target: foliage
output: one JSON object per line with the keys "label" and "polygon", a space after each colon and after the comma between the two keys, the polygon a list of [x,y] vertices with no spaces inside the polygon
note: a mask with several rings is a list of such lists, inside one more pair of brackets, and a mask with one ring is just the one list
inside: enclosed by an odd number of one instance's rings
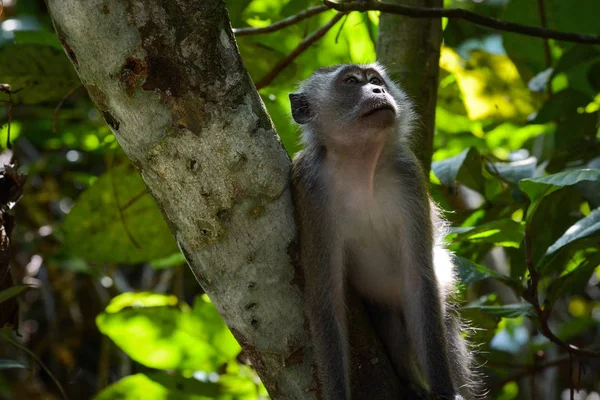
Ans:
{"label": "foliage", "polygon": [[[59,395],[61,385],[71,398],[120,399],[265,399],[267,394],[230,332],[189,272],[154,201],[82,88],[50,25],[43,1],[19,0],[6,6],[0,18],[0,84],[8,83],[15,92],[11,109],[8,94],[0,91],[0,141],[6,143],[9,114],[15,157],[28,178],[24,198],[17,204],[12,275],[17,282],[33,287],[22,294],[21,342],[45,364],[60,386],[17,348],[0,352],[0,392],[4,398],[37,398],[48,392]],[[599,357],[570,358],[562,344],[569,343],[583,350],[600,347],[600,46],[574,44],[490,31],[461,20],[445,20],[431,183],[432,196],[446,211],[452,227],[448,239],[459,272],[461,311],[475,329],[470,340],[479,345],[477,361],[482,364],[490,399],[558,398],[571,387],[600,392]],[[291,122],[288,97],[299,81],[318,67],[340,63],[374,61],[378,13],[352,13],[286,67],[260,94],[290,156],[299,150],[298,132]],[[308,35],[330,20],[336,12],[328,11],[271,34],[240,36],[236,41],[251,76],[257,83]],[[233,27],[261,27],[293,15],[320,2],[309,0],[228,0],[227,4]],[[600,35],[600,1],[580,0],[575,6],[561,0],[543,0],[548,28]],[[463,7],[484,15],[540,27],[540,1],[446,1],[445,7]],[[0,291],[0,302],[20,294],[27,286]],[[3,160],[13,153],[7,149],[0,156]]]}

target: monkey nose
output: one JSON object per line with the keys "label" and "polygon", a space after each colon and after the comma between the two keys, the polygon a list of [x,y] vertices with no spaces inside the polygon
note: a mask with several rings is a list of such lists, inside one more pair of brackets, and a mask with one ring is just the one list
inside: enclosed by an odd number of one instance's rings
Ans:
{"label": "monkey nose", "polygon": [[380,87],[377,87],[372,89],[373,93],[379,94],[384,93],[385,93],[384,89]]}

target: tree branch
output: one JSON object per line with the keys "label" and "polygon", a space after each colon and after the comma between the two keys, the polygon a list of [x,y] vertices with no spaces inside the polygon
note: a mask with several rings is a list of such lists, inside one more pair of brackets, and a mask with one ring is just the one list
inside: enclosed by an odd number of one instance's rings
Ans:
{"label": "tree branch", "polygon": [[523,34],[529,36],[552,39],[585,44],[600,44],[600,36],[565,32],[514,23],[483,16],[473,12],[464,9],[448,8],[423,8],[377,2],[373,1],[341,3],[329,0],[324,0],[324,5],[341,12],[359,11],[363,12],[372,10],[381,12],[401,15],[413,18],[440,18],[445,17],[451,19],[462,19],[481,26],[503,31]]}
{"label": "tree branch", "polygon": [[312,34],[301,41],[299,45],[286,57],[278,62],[275,66],[268,74],[255,84],[257,91],[269,85],[283,69],[284,69],[293,62],[292,61],[305,51],[309,47],[314,43],[325,35],[342,17],[346,13],[340,12],[333,17],[330,21]]}
{"label": "tree branch", "polygon": [[297,14],[277,22],[267,26],[258,28],[250,27],[238,28],[234,28],[233,31],[236,36],[246,36],[260,34],[264,34],[274,32],[300,22],[303,20],[319,14],[329,9],[329,7],[325,5],[319,5],[321,6],[312,7]]}

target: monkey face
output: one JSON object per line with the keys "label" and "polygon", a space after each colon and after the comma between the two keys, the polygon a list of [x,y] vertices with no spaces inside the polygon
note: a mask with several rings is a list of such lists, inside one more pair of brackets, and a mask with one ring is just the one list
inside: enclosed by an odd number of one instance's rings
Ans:
{"label": "monkey face", "polygon": [[388,94],[385,80],[380,73],[373,68],[362,68],[358,66],[349,66],[340,70],[333,82],[334,86],[331,90],[330,100],[340,112],[343,122],[354,126],[361,125],[365,128],[381,129],[393,125],[396,119],[397,108],[393,97]]}
{"label": "monkey face", "polygon": [[357,124],[363,128],[384,128],[394,124],[398,112],[398,108],[393,95],[390,91],[394,89],[393,83],[389,86],[383,69],[376,64],[368,65],[343,65],[319,69],[303,84],[302,92],[290,94],[293,119],[300,124],[306,124],[317,121],[322,127],[328,130],[350,126],[356,128]]}
{"label": "monkey face", "polygon": [[294,120],[303,126],[303,139],[305,143],[311,142],[324,144],[331,143],[350,145],[359,145],[374,141],[378,142],[393,137],[401,136],[412,120],[412,112],[410,101],[399,87],[387,77],[383,68],[378,63],[364,65],[342,65],[319,69],[301,85],[301,92],[290,94],[292,113]]}

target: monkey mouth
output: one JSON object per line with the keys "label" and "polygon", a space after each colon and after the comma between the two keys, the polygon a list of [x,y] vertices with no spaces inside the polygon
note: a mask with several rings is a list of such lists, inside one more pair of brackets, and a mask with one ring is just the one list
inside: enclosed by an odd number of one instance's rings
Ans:
{"label": "monkey mouth", "polygon": [[393,112],[391,113],[395,113],[396,111],[393,106],[387,103],[380,103],[370,106],[368,109],[362,116],[363,117],[367,117],[379,112],[380,111],[387,110]]}

